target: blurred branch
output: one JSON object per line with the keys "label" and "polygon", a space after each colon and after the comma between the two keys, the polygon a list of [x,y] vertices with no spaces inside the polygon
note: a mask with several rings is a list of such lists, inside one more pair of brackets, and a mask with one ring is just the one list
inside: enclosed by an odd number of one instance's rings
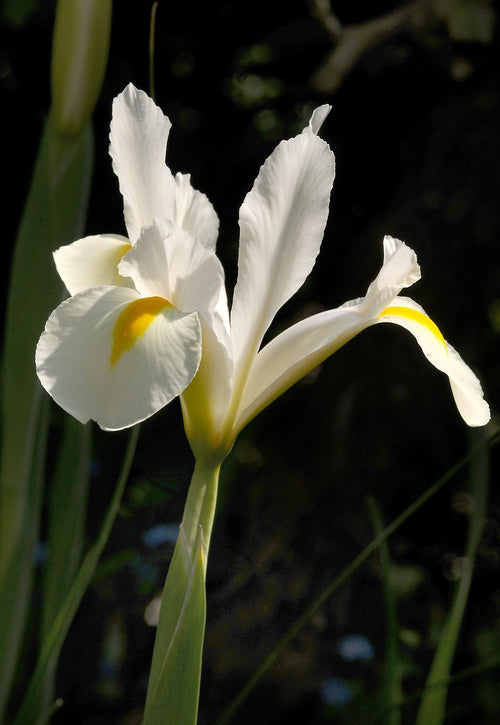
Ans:
{"label": "blurred branch", "polygon": [[331,93],[338,89],[346,76],[355,66],[366,52],[386,41],[387,39],[408,31],[413,32],[434,24],[438,21],[440,0],[415,0],[387,14],[359,24],[343,27],[331,9],[330,0],[310,0],[311,13],[319,22],[336,45],[312,77],[311,84],[314,90],[321,93]]}

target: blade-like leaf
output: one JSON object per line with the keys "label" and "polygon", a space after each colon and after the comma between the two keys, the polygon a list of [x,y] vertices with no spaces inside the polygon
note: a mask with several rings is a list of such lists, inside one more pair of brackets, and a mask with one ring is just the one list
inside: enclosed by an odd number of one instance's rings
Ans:
{"label": "blade-like leaf", "polygon": [[[391,576],[393,567],[387,542],[385,539],[381,542],[379,550],[381,573],[383,581],[386,619],[386,634],[384,678],[383,689],[383,698],[387,706],[389,713],[387,720],[387,725],[401,725],[401,715],[398,705],[402,700],[402,668],[398,636],[397,599],[391,581]],[[378,504],[371,495],[368,499],[368,507],[372,519],[375,535],[380,536],[385,528]]]}
{"label": "blade-like leaf", "polygon": [[[463,572],[457,584],[452,604],[445,621],[428,678],[426,684],[426,689],[417,716],[416,725],[441,725],[444,720],[451,667],[465,611],[472,578],[477,549],[483,529],[486,509],[489,476],[488,471],[489,455],[487,449],[484,445],[471,460],[471,493],[474,504],[471,513]],[[484,440],[484,429],[477,432],[477,437]]]}
{"label": "blade-like leaf", "polygon": [[[62,440],[59,449],[55,473],[52,479],[48,508],[49,514],[48,537],[48,557],[44,567],[43,598],[41,624],[41,644],[45,640],[61,605],[68,593],[80,563],[84,544],[89,478],[89,469],[91,426],[83,426],[70,416],[65,416]],[[53,702],[54,682],[50,681],[47,685],[45,696],[46,708]]]}
{"label": "blade-like leaf", "polygon": [[46,684],[52,674],[65,638],[83,596],[91,579],[108,538],[113,524],[120,507],[121,500],[132,464],[139,432],[139,426],[132,430],[115,491],[109,505],[97,539],[86,555],[75,578],[68,594],[63,602],[45,639],[37,663],[34,673],[15,721],[15,725],[43,722],[46,718],[39,715],[39,704]]}
{"label": "blade-like leaf", "polygon": [[27,483],[30,470],[34,440],[38,435],[35,424],[39,402],[35,395],[38,385],[34,369],[34,349],[49,313],[61,299],[62,287],[55,270],[51,252],[56,247],[71,240],[81,232],[87,206],[92,158],[92,140],[90,127],[78,138],[62,139],[53,128],[49,116],[44,134],[27,203],[16,242],[7,307],[2,382],[2,436],[0,490],[0,579],[8,564],[10,556],[23,527]]}
{"label": "blade-like leaf", "polygon": [[41,408],[48,404],[34,375],[34,348],[49,312],[60,299],[62,288],[53,267],[51,251],[63,241],[67,241],[81,232],[88,199],[92,151],[92,141],[90,128],[80,137],[63,141],[54,130],[49,117],[44,133],[27,202],[16,242],[9,289],[2,373],[0,504],[0,580],[7,594],[17,591],[15,607],[2,608],[2,624],[5,634],[0,651],[0,714],[4,707],[13,675],[30,596],[34,563],[34,546],[37,540],[42,498],[43,476],[43,455],[48,427],[41,424]]}
{"label": "blade-like leaf", "polygon": [[33,452],[33,469],[28,480],[27,495],[27,506],[24,519],[25,525],[24,536],[19,537],[6,575],[0,587],[0,722],[4,721],[3,717],[16,669],[18,655],[23,643],[23,632],[28,613],[28,606],[31,596],[33,582],[34,568],[40,521],[39,511],[41,506],[42,482],[45,458],[45,449],[46,431],[48,427],[49,400],[45,399],[40,406],[39,411],[40,417],[35,428],[39,431],[39,444]]}

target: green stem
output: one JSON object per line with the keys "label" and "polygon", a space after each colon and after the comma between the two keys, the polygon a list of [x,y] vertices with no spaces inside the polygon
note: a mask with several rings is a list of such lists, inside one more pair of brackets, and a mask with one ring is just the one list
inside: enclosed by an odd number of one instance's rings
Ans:
{"label": "green stem", "polygon": [[216,505],[219,474],[221,465],[220,461],[199,458],[196,462],[188,493],[178,539],[168,573],[163,593],[159,624],[155,643],[143,725],[163,725],[166,721],[179,725],[193,725],[197,719],[202,654],[206,614],[205,580],[207,559]]}

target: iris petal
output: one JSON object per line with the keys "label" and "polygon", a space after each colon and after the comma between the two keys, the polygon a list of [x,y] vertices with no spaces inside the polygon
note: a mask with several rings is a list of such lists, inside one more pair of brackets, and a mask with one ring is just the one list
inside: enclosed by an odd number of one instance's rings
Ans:
{"label": "iris petal", "polygon": [[103,285],[132,286],[130,280],[120,275],[118,271],[118,265],[121,259],[131,248],[129,240],[119,235],[95,235],[80,239],[68,245],[63,246],[54,252],[54,258],[57,270],[68,291],[72,295],[94,286]]}
{"label": "iris petal", "polygon": [[240,227],[241,231],[238,280],[235,288],[231,320],[235,358],[244,364],[249,357],[256,353],[266,330],[279,309],[300,287],[312,269],[319,250],[328,215],[329,199],[335,172],[334,156],[326,143],[313,133],[309,132],[280,143],[262,167],[251,191],[245,199],[240,211]]}
{"label": "iris petal", "polygon": [[103,429],[114,430],[129,427],[152,415],[181,393],[195,376],[201,359],[201,331],[197,313],[185,314],[163,300],[148,301],[132,289],[102,286],[84,291],[63,302],[51,315],[37,347],[36,362],[38,375],[43,385],[60,406],[83,423],[94,419]]}

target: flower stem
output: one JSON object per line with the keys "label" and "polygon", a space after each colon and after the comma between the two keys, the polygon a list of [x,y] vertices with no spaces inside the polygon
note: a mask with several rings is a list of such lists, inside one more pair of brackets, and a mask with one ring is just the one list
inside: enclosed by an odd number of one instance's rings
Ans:
{"label": "flower stem", "polygon": [[205,577],[208,552],[216,504],[219,474],[221,462],[197,458],[189,489],[178,539],[163,591],[159,623],[155,643],[143,725],[160,725],[169,721],[181,725],[193,725],[197,719],[202,654],[206,614]]}

